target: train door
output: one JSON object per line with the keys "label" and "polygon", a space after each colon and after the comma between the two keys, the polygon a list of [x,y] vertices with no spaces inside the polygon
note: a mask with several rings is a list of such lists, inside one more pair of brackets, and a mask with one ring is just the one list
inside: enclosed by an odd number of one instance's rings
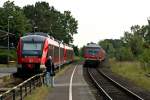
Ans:
{"label": "train door", "polygon": [[53,45],[52,47],[52,57],[53,63],[55,58],[54,53],[55,49]]}
{"label": "train door", "polygon": [[53,60],[54,56],[54,46],[50,45],[49,46],[49,51],[47,56],[51,56]]}
{"label": "train door", "polygon": [[65,48],[64,49],[64,63],[66,63],[66,62],[67,58],[66,60],[67,56],[67,52]]}
{"label": "train door", "polygon": [[64,62],[64,49],[62,48],[60,48],[60,59],[62,65]]}
{"label": "train door", "polygon": [[59,63],[59,47],[55,46],[54,47],[54,61],[57,66]]}

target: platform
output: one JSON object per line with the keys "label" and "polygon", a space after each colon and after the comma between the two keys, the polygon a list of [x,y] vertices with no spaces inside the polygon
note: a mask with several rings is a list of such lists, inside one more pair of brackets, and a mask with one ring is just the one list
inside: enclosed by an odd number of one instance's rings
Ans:
{"label": "platform", "polygon": [[[55,86],[50,92],[47,98],[45,99],[48,100],[95,100],[95,98],[93,94],[92,94],[89,86],[84,79],[83,74],[83,69],[82,65],[72,65],[72,64],[68,66],[69,68],[62,74],[64,75],[61,75],[55,78]],[[72,80],[72,82],[70,81]],[[72,76],[72,79],[71,78]]]}

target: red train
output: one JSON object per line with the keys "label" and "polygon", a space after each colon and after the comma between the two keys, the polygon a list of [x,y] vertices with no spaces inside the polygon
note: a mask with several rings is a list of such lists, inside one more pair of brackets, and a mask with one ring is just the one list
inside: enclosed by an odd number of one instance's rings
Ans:
{"label": "red train", "polygon": [[95,65],[95,66],[99,64],[103,61],[105,60],[105,52],[103,48],[102,48],[98,45],[94,43],[88,43],[87,46],[85,46],[83,50],[84,50],[85,65]]}
{"label": "red train", "polygon": [[56,40],[52,37],[51,38],[48,34],[39,32],[40,33],[29,33],[28,35],[21,37],[18,43],[17,51],[18,61],[18,68],[17,72],[23,74],[28,72],[29,73],[38,73],[42,71],[42,69],[45,69],[45,64],[47,56],[51,56],[56,69],[59,65],[73,61],[74,54],[73,49],[73,48],[60,42]]}

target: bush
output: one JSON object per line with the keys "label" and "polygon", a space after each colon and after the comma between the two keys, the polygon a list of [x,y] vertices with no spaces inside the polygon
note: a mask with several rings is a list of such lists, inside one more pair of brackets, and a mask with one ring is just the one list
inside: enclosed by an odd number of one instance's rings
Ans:
{"label": "bush", "polygon": [[126,47],[122,47],[118,49],[117,49],[115,54],[115,58],[120,61],[129,61],[134,60],[133,54],[132,53],[130,49]]}
{"label": "bush", "polygon": [[10,53],[8,53],[8,50],[4,49],[0,49],[0,63],[3,64],[7,64],[8,62],[7,58],[8,60],[8,54],[10,59],[11,60],[16,60],[17,56],[16,55],[16,51],[14,50],[10,50]]}
{"label": "bush", "polygon": [[0,57],[0,63],[3,64],[7,64],[8,62],[7,58],[8,54],[2,54],[1,52]]}
{"label": "bush", "polygon": [[150,49],[144,49],[143,53],[139,56],[140,61],[144,64],[145,67],[150,67]]}

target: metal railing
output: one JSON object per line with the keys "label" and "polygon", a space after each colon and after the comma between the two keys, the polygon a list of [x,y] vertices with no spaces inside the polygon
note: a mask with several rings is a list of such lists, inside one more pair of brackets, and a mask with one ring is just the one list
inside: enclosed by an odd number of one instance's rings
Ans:
{"label": "metal railing", "polygon": [[23,100],[23,97],[28,96],[26,95],[31,94],[32,91],[37,87],[39,87],[43,85],[44,83],[44,73],[40,73],[42,74],[38,74],[28,79],[16,86],[11,89],[0,95],[0,100]]}

